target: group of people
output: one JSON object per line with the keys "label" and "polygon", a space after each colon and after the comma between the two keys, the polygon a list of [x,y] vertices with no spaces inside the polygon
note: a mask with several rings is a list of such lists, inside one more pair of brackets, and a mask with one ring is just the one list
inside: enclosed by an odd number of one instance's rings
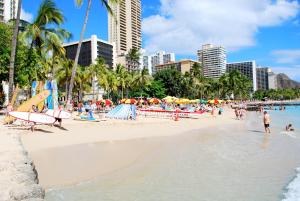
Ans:
{"label": "group of people", "polygon": [[246,114],[246,109],[243,107],[238,107],[240,108],[236,108],[234,109],[235,115],[237,120],[243,120],[245,118]]}

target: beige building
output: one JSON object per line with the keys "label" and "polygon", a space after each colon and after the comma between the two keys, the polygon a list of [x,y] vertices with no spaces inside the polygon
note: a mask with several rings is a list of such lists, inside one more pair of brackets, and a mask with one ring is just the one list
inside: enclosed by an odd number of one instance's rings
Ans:
{"label": "beige building", "polygon": [[18,0],[0,0],[0,22],[6,22],[12,19],[16,18],[18,6]]}
{"label": "beige building", "polygon": [[114,15],[109,14],[108,19],[108,39],[110,43],[116,43],[116,52],[118,56],[126,54],[129,50],[133,48],[140,49],[142,40],[141,39],[141,0],[122,0],[117,4],[111,4],[109,1],[109,5],[110,5],[114,14]]}
{"label": "beige building", "polygon": [[190,71],[193,65],[196,63],[200,64],[201,63],[193,60],[188,59],[184,59],[177,62],[170,62],[165,64],[157,65],[155,67],[155,72],[158,72],[163,70],[168,69],[174,68],[183,74]]}

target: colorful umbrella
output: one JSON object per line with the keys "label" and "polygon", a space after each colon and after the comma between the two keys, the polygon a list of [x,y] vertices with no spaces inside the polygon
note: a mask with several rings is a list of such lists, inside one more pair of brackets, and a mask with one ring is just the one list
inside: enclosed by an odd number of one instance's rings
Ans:
{"label": "colorful umbrella", "polygon": [[106,105],[112,105],[113,103],[111,100],[108,99],[100,101]]}
{"label": "colorful umbrella", "polygon": [[207,104],[208,101],[201,99],[200,102],[202,104]]}
{"label": "colorful umbrella", "polygon": [[161,103],[161,100],[160,100],[156,98],[151,98],[151,99],[147,101],[150,103],[158,104]]}
{"label": "colorful umbrella", "polygon": [[176,97],[168,96],[162,99],[167,103],[172,103],[176,100],[178,99]]}
{"label": "colorful umbrella", "polygon": [[137,101],[134,99],[127,99],[125,102],[125,104],[135,104]]}
{"label": "colorful umbrella", "polygon": [[184,98],[175,100],[175,103],[178,104],[189,104],[190,102],[190,100],[188,99],[182,99]]}

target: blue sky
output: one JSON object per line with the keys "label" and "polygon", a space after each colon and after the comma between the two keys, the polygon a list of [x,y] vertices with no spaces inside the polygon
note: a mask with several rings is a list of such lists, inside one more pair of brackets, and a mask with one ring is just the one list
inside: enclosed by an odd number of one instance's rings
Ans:
{"label": "blue sky", "polygon": [[[247,60],[256,60],[258,65],[271,67],[276,72],[284,72],[294,79],[300,82],[300,2],[296,0],[190,0],[183,1],[178,0],[142,0],[143,36],[143,47],[149,53],[159,50],[165,50],[171,52],[176,52],[176,59],[187,58],[196,59],[196,50],[200,48],[202,44],[209,43],[225,46],[227,50],[227,58],[228,62],[233,62]],[[63,12],[66,18],[66,23],[62,26],[73,34],[73,40],[78,40],[84,17],[84,12],[87,5],[86,0],[82,8],[76,8],[73,0],[55,0],[56,4]],[[93,33],[102,39],[107,40],[107,14],[105,10],[98,0],[93,0],[85,37],[90,37]],[[35,0],[33,5],[32,0],[23,0],[23,16],[27,19],[32,19],[36,14],[39,6],[42,0]]]}

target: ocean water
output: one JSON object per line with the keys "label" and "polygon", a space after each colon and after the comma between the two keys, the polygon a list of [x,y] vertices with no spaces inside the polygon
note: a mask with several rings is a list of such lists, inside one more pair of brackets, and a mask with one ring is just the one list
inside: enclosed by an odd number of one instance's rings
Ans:
{"label": "ocean water", "polygon": [[[239,125],[232,125],[188,133],[173,137],[166,137],[151,139],[145,139],[157,145],[155,150],[144,154],[144,156],[131,165],[109,174],[103,175],[93,180],[72,186],[47,189],[46,196],[46,201],[118,201],[122,200],[139,201],[267,201],[300,201],[300,168],[300,146],[300,107],[287,107],[286,111],[270,110],[272,135],[265,135],[263,131],[262,115],[254,112],[249,113],[244,123]],[[284,127],[291,122],[297,131],[294,132],[285,132]],[[118,142],[113,145],[118,147]]]}

